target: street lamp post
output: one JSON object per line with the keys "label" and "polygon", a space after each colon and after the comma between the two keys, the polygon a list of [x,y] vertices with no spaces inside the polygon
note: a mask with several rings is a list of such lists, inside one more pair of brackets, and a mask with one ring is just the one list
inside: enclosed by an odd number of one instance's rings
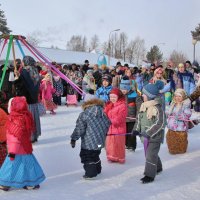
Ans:
{"label": "street lamp post", "polygon": [[121,29],[117,29],[110,31],[109,35],[108,48],[108,66],[110,66],[110,55],[111,57],[110,53],[111,55],[111,50],[110,37],[112,32],[116,32],[120,30]]}
{"label": "street lamp post", "polygon": [[195,48],[197,41],[196,39],[192,39],[193,49],[193,61],[195,61]]}

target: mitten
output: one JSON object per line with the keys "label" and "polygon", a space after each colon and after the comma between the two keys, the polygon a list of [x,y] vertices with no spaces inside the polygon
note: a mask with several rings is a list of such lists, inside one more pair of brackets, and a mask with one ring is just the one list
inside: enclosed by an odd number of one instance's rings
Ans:
{"label": "mitten", "polygon": [[135,130],[133,130],[132,133],[132,135],[137,136],[141,136],[141,133],[139,131]]}
{"label": "mitten", "polygon": [[74,148],[76,144],[76,140],[74,140],[72,139],[70,143],[72,148]]}
{"label": "mitten", "polygon": [[142,136],[146,138],[149,139],[151,137],[145,132],[147,131],[142,131],[141,133],[141,137]]}
{"label": "mitten", "polygon": [[15,154],[11,153],[10,154],[9,152],[8,157],[10,157],[10,159],[12,162],[15,158]]}

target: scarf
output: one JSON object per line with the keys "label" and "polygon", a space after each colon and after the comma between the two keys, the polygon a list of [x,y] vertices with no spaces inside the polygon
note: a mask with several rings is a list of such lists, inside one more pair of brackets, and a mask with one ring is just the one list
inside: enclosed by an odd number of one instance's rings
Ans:
{"label": "scarf", "polygon": [[156,104],[157,106],[158,102],[154,100],[149,100],[151,101],[147,101],[141,104],[140,111],[141,112],[147,112],[147,118],[150,119],[154,116],[157,116],[157,110],[155,106]]}

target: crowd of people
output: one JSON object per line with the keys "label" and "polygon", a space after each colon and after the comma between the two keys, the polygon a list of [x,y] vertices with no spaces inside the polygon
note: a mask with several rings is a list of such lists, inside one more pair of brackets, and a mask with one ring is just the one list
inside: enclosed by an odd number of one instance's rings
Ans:
{"label": "crowd of people", "polygon": [[[81,138],[81,150],[80,154],[81,162],[85,171],[83,178],[88,179],[94,178],[101,173],[101,162],[100,157],[101,149],[105,147],[108,163],[117,162],[123,164],[126,162],[126,149],[134,152],[137,148],[137,137],[138,135],[144,145],[145,156],[146,160],[144,172],[144,177],[140,179],[142,183],[149,183],[153,181],[158,173],[162,172],[163,168],[159,153],[160,147],[164,140],[165,127],[167,126],[168,130],[166,136],[167,146],[171,154],[185,153],[187,150],[188,142],[187,135],[188,129],[198,123],[198,120],[192,121],[190,118],[193,108],[196,112],[200,112],[200,82],[197,64],[193,65],[189,61],[173,66],[171,62],[166,66],[152,64],[139,67],[130,68],[127,63],[123,67],[119,61],[115,67],[99,66],[97,64],[90,66],[89,61],[85,59],[85,64],[81,66],[74,63],[70,65],[60,65],[55,62],[51,64],[71,81],[65,82],[55,70],[50,70],[36,61],[30,56],[25,56],[23,60],[17,59],[15,69],[12,65],[7,68],[0,95],[0,189],[7,191],[11,187],[29,189],[38,189],[40,183],[46,178],[38,162],[32,153],[32,143],[37,142],[41,132],[40,116],[47,114],[47,110],[52,116],[56,114],[55,109],[62,104],[61,98],[65,97],[67,107],[71,104],[77,105],[82,104],[83,110],[77,119],[75,128],[71,136],[71,145],[74,149],[77,139]],[[0,78],[2,75],[4,65],[2,65],[0,71]],[[14,172],[15,176],[11,176]]]}

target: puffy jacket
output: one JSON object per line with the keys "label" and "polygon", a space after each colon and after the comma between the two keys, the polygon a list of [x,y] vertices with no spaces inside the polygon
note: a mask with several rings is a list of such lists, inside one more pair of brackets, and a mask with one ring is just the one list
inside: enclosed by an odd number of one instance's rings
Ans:
{"label": "puffy jacket", "polygon": [[76,126],[71,136],[72,141],[73,140],[77,140],[81,137],[81,147],[82,149],[91,150],[98,150],[104,147],[106,135],[108,131],[110,125],[110,121],[107,117],[103,110],[103,101],[99,99],[92,99],[87,101],[82,105],[82,106],[84,110],[79,116],[76,122]]}

